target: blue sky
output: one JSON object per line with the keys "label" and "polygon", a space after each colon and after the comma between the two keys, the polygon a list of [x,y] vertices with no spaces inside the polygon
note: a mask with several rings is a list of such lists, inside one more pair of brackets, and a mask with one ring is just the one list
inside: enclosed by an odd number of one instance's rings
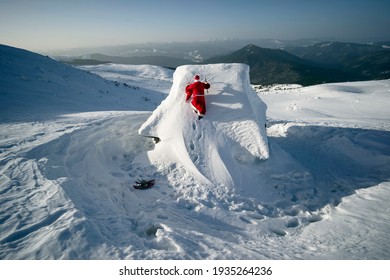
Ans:
{"label": "blue sky", "polygon": [[340,40],[354,41],[358,39],[390,39],[390,0],[384,0],[262,0],[206,0],[110,0],[0,0],[0,43],[33,50],[99,46],[151,42],[192,41],[229,38],[246,39],[277,39],[332,38]]}

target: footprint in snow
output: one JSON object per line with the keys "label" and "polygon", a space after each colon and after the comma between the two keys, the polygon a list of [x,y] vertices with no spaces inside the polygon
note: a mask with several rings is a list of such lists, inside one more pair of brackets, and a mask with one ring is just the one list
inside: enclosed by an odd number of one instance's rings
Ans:
{"label": "footprint in snow", "polygon": [[259,213],[258,213],[252,212],[254,213],[249,213],[247,214],[250,218],[258,220],[262,220],[265,219],[265,216]]}
{"label": "footprint in snow", "polygon": [[289,228],[293,228],[299,226],[300,223],[298,218],[294,218],[290,219],[288,222],[287,220],[286,226]]}
{"label": "footprint in snow", "polygon": [[307,222],[312,223],[314,223],[322,220],[322,219],[321,215],[315,214],[307,218]]}
{"label": "footprint in snow", "polygon": [[157,231],[159,230],[163,230],[164,228],[160,225],[158,224],[156,225],[153,224],[151,225],[147,228],[146,228],[145,232],[146,236],[151,237],[156,237],[157,235]]}
{"label": "footprint in snow", "polygon": [[256,222],[252,220],[247,218],[248,217],[240,216],[239,219],[246,223],[256,225],[258,224]]}
{"label": "footprint in snow", "polygon": [[283,236],[287,235],[287,232],[285,230],[276,228],[272,228],[271,230],[270,228],[270,231],[279,236]]}
{"label": "footprint in snow", "polygon": [[[197,126],[196,122],[193,122],[192,124],[192,128],[195,132],[196,131],[198,127]],[[200,130],[196,138],[196,140],[200,140],[202,138],[202,134]]]}
{"label": "footprint in snow", "polygon": [[198,161],[199,157],[199,156],[195,154],[195,156],[194,154],[191,158],[194,163]]}

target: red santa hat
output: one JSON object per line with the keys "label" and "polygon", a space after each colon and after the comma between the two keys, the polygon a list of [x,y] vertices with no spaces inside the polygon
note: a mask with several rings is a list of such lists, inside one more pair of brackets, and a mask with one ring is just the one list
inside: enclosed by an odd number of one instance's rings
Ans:
{"label": "red santa hat", "polygon": [[195,75],[194,78],[195,81],[199,81],[200,79],[199,75]]}

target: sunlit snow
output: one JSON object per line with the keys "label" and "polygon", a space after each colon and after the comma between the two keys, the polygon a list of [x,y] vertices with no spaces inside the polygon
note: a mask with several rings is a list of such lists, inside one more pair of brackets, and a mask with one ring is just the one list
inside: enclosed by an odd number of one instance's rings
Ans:
{"label": "sunlit snow", "polygon": [[[240,64],[227,64],[178,67],[176,71],[153,66],[105,65],[74,68],[39,55],[0,45],[0,259],[390,259],[390,210],[388,203],[390,196],[390,80],[332,84],[303,87],[296,85],[254,89],[250,86],[247,66]],[[199,122],[184,98],[184,87],[197,72],[212,85],[207,94],[207,116]],[[136,190],[132,186],[137,178],[156,179],[156,186],[147,190]],[[158,144],[143,136],[144,132],[162,138]]]}

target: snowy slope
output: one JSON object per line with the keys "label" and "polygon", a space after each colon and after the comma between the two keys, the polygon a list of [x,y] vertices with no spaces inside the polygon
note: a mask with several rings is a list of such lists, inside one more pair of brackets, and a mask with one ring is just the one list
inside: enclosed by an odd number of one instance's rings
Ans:
{"label": "snowy slope", "polygon": [[172,84],[172,80],[173,70],[157,66],[149,65],[125,65],[108,63],[94,66],[80,66],[78,68],[97,74],[105,79],[127,84],[138,88],[147,89],[156,93],[157,95],[163,93],[163,99],[165,98],[166,93],[168,93]]}
{"label": "snowy slope", "polygon": [[390,90],[389,80],[343,83],[328,84],[305,87],[301,87],[297,85],[280,85],[273,87],[269,87],[257,90],[263,100],[271,99],[274,105],[267,110],[267,115],[273,119],[287,120],[290,121],[295,120],[319,123],[330,122],[336,125],[337,123],[353,127],[363,127],[376,128],[380,130],[388,130],[388,124],[389,112],[383,108],[389,105],[388,97]]}
{"label": "snowy slope", "polygon": [[119,80],[111,81],[103,79],[99,76],[85,72],[43,56],[23,50],[3,45],[0,45],[0,107],[2,120],[10,120],[39,118],[44,119],[61,114],[109,110],[113,111],[136,110],[151,110],[164,98],[160,92],[125,83]]}
{"label": "snowy slope", "polygon": [[[390,211],[388,206],[390,181],[390,81],[332,84],[282,90],[275,88],[261,91],[257,94],[267,105],[267,138],[258,137],[263,129],[244,99],[231,98],[232,102],[226,102],[229,90],[248,92],[245,67],[236,65],[210,66],[206,77],[212,85],[208,97],[208,112],[205,119],[198,121],[185,103],[178,103],[181,118],[158,113],[177,92],[177,99],[188,74],[192,77],[197,68],[190,65],[180,69],[171,78],[165,69],[143,66],[125,69],[120,64],[87,69],[107,79],[101,78],[28,52],[1,47],[0,52],[1,89],[0,93],[1,102],[0,121],[0,259],[324,259],[389,259]],[[269,155],[255,141],[257,149],[252,150],[246,137],[237,137],[251,126],[244,126],[242,131],[234,123],[242,120],[241,107],[250,112],[247,120],[253,121],[261,132],[254,139],[268,139]],[[140,127],[165,131],[157,145],[137,133]],[[156,178],[156,186],[148,190],[136,190],[131,186],[137,178]],[[267,160],[255,160],[244,151],[259,151]],[[43,69],[48,81],[40,81],[37,68]],[[100,86],[111,93],[96,99]],[[11,105],[26,109],[25,114],[17,113]],[[66,93],[69,99],[50,95],[56,93]],[[170,81],[174,81],[169,96],[167,86]],[[226,79],[218,66],[228,70]],[[64,79],[64,73],[72,78]]]}

